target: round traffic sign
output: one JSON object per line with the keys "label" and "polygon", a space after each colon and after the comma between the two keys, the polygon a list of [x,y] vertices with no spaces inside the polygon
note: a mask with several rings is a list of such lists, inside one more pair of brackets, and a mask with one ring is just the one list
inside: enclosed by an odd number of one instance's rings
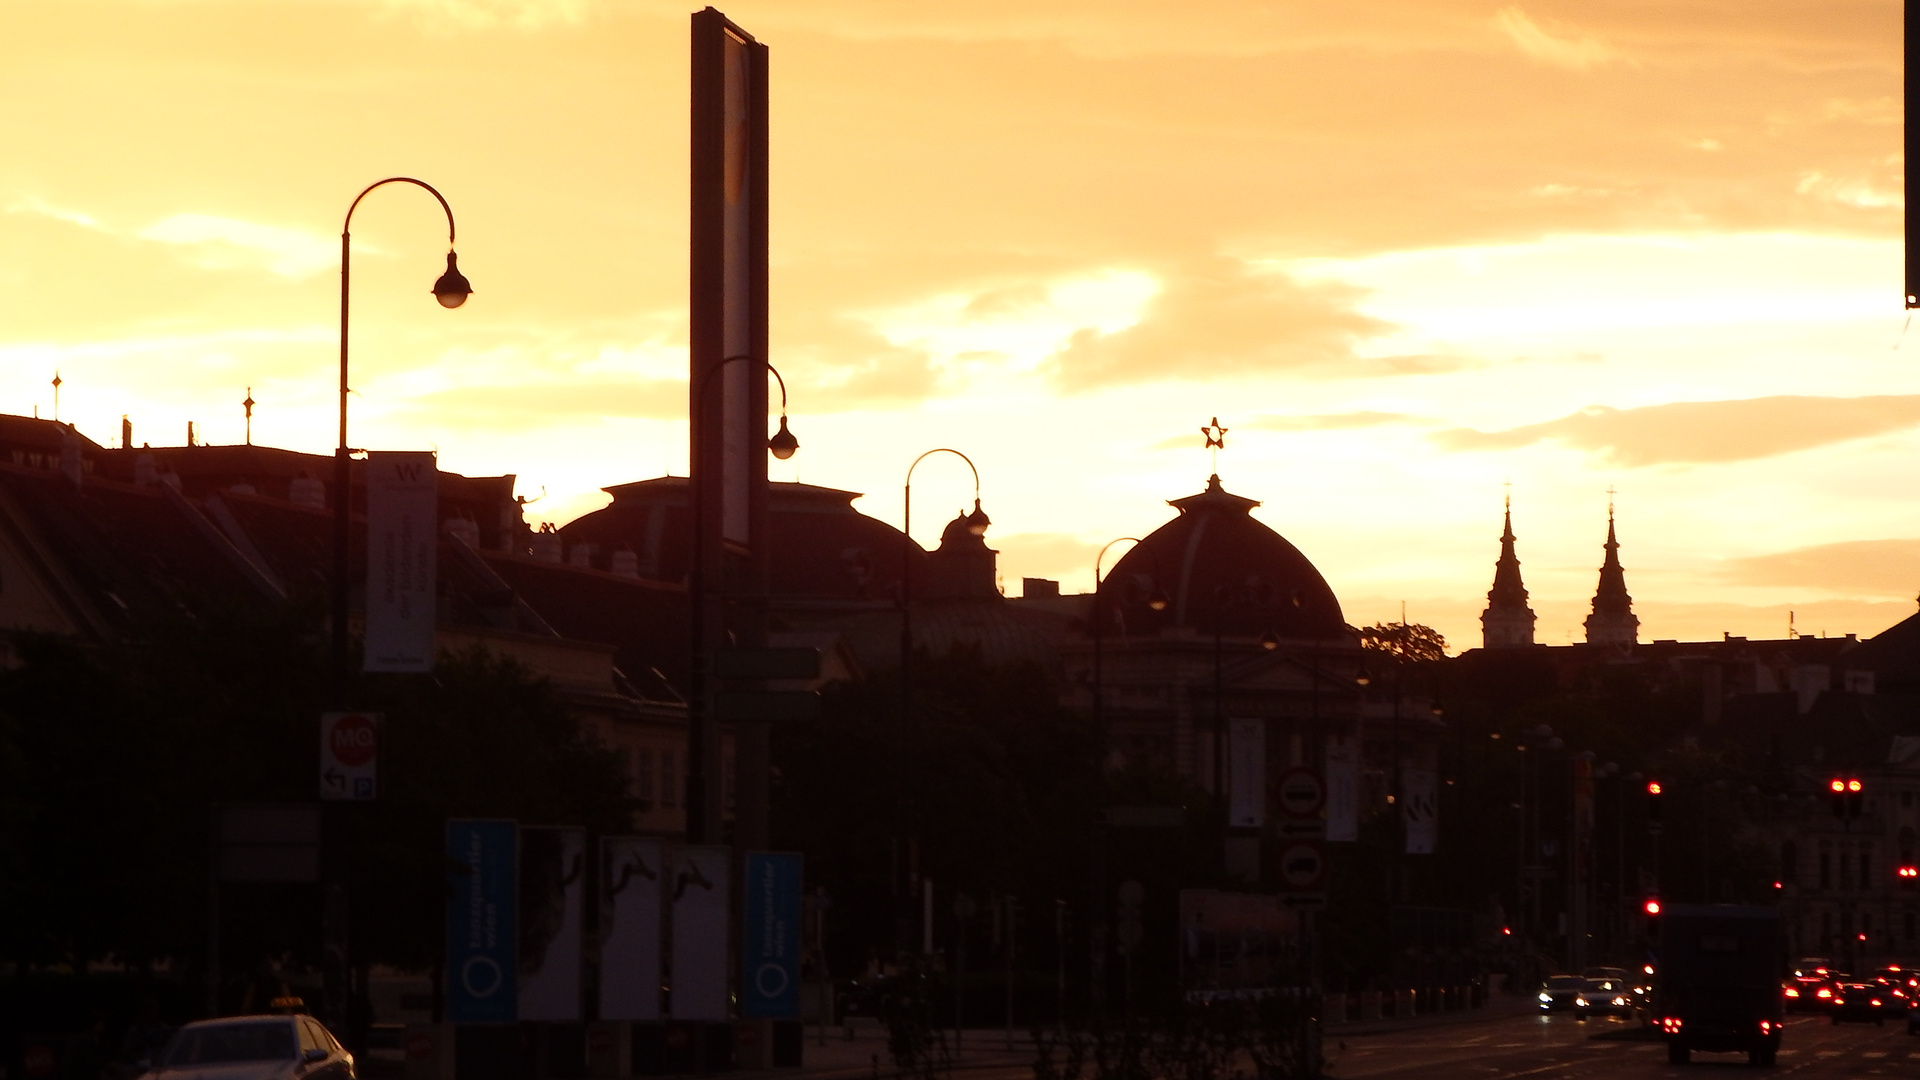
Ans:
{"label": "round traffic sign", "polygon": [[352,767],[365,766],[373,760],[377,745],[377,728],[369,716],[362,714],[348,714],[339,717],[334,724],[329,741],[329,748],[336,761],[343,766]]}
{"label": "round traffic sign", "polygon": [[1306,841],[1297,841],[1288,844],[1282,850],[1280,858],[1280,869],[1282,880],[1288,888],[1301,891],[1316,889],[1322,885],[1325,875],[1324,855],[1319,844]]}
{"label": "round traffic sign", "polygon": [[1325,785],[1318,771],[1308,767],[1301,766],[1287,769],[1278,777],[1279,807],[1286,816],[1300,818],[1313,817],[1320,812],[1325,802]]}

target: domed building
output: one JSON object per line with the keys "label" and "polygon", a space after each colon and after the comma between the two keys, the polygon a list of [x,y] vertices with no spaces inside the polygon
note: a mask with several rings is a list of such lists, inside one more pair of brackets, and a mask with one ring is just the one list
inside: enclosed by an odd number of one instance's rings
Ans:
{"label": "domed building", "polygon": [[[1324,770],[1329,794],[1329,839],[1348,839],[1347,824],[1386,807],[1389,792],[1408,789],[1408,774],[1431,774],[1438,723],[1430,708],[1408,708],[1350,630],[1335,594],[1309,559],[1287,539],[1251,515],[1259,501],[1229,493],[1213,475],[1202,493],[1169,501],[1179,514],[1129,549],[1083,603],[1081,630],[1067,658],[1081,700],[1107,732],[1110,764],[1156,758],[1210,790],[1239,789],[1249,776],[1271,779],[1295,765]],[[1248,771],[1238,759],[1261,754],[1265,769]]]}

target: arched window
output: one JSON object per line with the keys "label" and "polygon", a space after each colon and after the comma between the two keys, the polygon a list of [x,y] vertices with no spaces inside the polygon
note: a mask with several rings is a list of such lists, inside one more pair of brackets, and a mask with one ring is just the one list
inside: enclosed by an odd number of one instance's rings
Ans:
{"label": "arched window", "polygon": [[1779,874],[1781,882],[1797,884],[1797,847],[1794,841],[1788,840],[1782,843],[1780,849],[1780,859]]}

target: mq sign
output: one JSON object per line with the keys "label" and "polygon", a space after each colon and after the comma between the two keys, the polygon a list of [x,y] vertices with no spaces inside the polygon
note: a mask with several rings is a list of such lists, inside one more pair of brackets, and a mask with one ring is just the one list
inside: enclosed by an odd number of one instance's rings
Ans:
{"label": "mq sign", "polygon": [[325,713],[321,718],[320,776],[320,798],[328,800],[371,800],[376,797],[380,715],[369,713]]}

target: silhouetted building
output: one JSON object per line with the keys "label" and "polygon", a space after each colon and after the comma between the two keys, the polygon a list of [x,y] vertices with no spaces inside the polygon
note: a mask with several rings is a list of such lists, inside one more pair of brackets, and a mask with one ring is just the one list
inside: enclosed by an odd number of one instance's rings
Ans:
{"label": "silhouetted building", "polygon": [[1605,555],[1592,605],[1592,612],[1585,621],[1586,640],[1589,644],[1632,645],[1637,641],[1639,619],[1632,613],[1632,600],[1625,585],[1624,572],[1618,557],[1619,544],[1616,537],[1613,511],[1610,507]]}
{"label": "silhouetted building", "polygon": [[1484,648],[1530,646],[1535,643],[1536,614],[1528,605],[1528,592],[1523,583],[1511,520],[1510,500],[1505,510],[1500,556],[1497,562],[1493,586],[1488,594],[1488,606],[1481,616]]}

